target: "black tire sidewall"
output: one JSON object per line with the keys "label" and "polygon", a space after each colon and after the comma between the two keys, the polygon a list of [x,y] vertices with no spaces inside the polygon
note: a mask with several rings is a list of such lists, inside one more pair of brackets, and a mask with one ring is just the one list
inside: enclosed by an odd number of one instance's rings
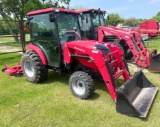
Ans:
{"label": "black tire sidewall", "polygon": [[[33,51],[29,51],[29,52],[24,53],[22,57],[22,68],[25,78],[29,81],[34,83],[38,83],[42,82],[46,80],[48,76],[48,70],[47,66],[43,65],[41,58],[37,55],[37,53]],[[24,67],[25,60],[26,61],[31,61],[29,62],[33,65],[34,71],[34,73],[32,77],[29,77],[26,73]]]}
{"label": "black tire sidewall", "polygon": [[[92,78],[86,73],[84,72],[78,71],[74,73],[73,73],[70,78],[69,81],[70,88],[73,94],[74,95],[79,98],[82,99],[86,99],[90,97],[94,92],[94,84]],[[83,83],[85,88],[85,92],[83,94],[79,94],[75,91],[73,87],[73,82],[76,80],[81,80]]]}
{"label": "black tire sidewall", "polygon": [[[22,67],[24,75],[26,78],[28,80],[32,82],[34,82],[34,81],[36,78],[37,72],[37,68],[34,62],[33,60],[32,62],[32,60],[29,56],[25,55],[22,60]],[[33,66],[34,70],[34,74],[33,77],[29,77],[24,70],[25,70],[24,67],[24,62],[26,61],[30,61]]]}

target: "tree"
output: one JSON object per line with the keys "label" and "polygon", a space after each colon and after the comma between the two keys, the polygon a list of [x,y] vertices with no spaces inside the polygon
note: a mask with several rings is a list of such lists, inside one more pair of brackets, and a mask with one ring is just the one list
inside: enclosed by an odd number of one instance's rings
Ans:
{"label": "tree", "polygon": [[108,26],[109,25],[116,26],[120,23],[123,23],[124,21],[124,19],[122,17],[121,18],[119,14],[112,14],[114,13],[107,15],[109,16],[109,20],[106,20]]}
{"label": "tree", "polygon": [[130,26],[131,27],[135,27],[139,25],[141,21],[133,17],[126,19],[124,23],[124,25]]}
{"label": "tree", "polygon": [[[9,29],[7,23],[6,25],[5,20],[4,22],[2,17],[0,17],[0,21],[1,19],[0,24],[0,35],[7,35],[11,33]],[[11,27],[12,27],[13,32],[16,33],[18,32],[17,29],[18,24],[17,26],[18,23],[14,21],[12,20],[14,19],[9,18],[7,19],[11,21],[9,22]]]}
{"label": "tree", "polygon": [[156,20],[160,22],[160,12],[158,12],[156,16],[152,17],[153,20]]}
{"label": "tree", "polygon": [[16,35],[15,34],[13,30],[12,25],[9,23],[8,18],[12,16],[14,17],[14,19],[18,21],[18,24],[21,37],[20,38],[21,42],[24,42],[25,40],[24,23],[24,18],[26,17],[26,13],[30,11],[44,8],[49,7],[60,7],[61,4],[63,8],[63,4],[69,4],[70,0],[58,0],[58,2],[54,0],[0,0],[0,14],[3,18],[7,24],[10,30],[10,32],[12,35]]}

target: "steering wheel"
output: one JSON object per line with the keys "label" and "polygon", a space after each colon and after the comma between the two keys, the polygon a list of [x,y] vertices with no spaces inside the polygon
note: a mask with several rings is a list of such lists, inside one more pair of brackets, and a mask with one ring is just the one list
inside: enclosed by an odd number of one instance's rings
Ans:
{"label": "steering wheel", "polygon": [[[74,40],[80,40],[80,38],[78,34],[79,33],[77,33],[73,31],[66,31],[60,40],[61,40],[61,44],[65,42],[68,42]],[[70,39],[72,40],[69,40]]]}

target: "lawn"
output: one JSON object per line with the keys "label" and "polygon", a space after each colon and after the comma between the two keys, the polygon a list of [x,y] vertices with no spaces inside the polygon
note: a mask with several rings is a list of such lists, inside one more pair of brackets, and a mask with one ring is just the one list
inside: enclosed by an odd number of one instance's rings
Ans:
{"label": "lawn", "polygon": [[[0,34],[0,42],[14,42],[14,37],[13,39],[12,35],[5,35],[1,36]],[[26,38],[25,36],[27,42],[28,41],[29,41],[30,36],[28,35],[30,34],[26,34]],[[20,38],[19,36],[18,38]],[[10,36],[10,37],[9,38],[9,36]]]}
{"label": "lawn", "polygon": [[[142,118],[132,117],[124,115],[117,113],[115,108],[115,104],[112,100],[110,95],[104,84],[101,80],[95,80],[95,92],[93,96],[89,99],[85,100],[81,100],[73,96],[70,90],[68,83],[69,75],[67,74],[63,74],[61,75],[55,72],[50,71],[48,79],[44,83],[40,84],[34,84],[26,81],[24,77],[15,77],[9,76],[2,72],[0,72],[0,127],[145,127],[159,127],[160,123],[160,118],[159,116],[160,112],[159,108],[160,102],[160,97],[159,92],[157,95],[150,111],[147,118]],[[17,64],[21,59],[21,54],[16,53],[12,54],[8,54],[0,55],[0,69],[2,69],[5,63],[11,66]],[[158,80],[160,76],[159,74],[149,73],[146,72],[145,74],[150,81],[156,86],[160,88],[160,84]],[[160,37],[148,41],[148,49],[157,48],[160,53]],[[121,80],[118,81],[120,84]]]}

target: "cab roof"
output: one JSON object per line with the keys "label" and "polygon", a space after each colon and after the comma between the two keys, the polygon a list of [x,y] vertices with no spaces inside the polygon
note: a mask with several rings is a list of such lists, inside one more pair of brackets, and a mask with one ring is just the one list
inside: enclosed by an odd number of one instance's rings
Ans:
{"label": "cab roof", "polygon": [[62,8],[45,8],[47,9],[43,9],[32,11],[27,13],[27,16],[39,14],[50,12],[56,11],[57,12],[66,12],[78,14],[77,13],[75,10],[71,10]]}
{"label": "cab roof", "polygon": [[[94,10],[92,11],[98,12],[98,9],[94,9],[86,8],[82,8],[84,9],[80,9],[76,10],[77,13],[81,13],[82,12],[83,13],[88,12]],[[106,12],[104,10],[100,10],[100,12]]]}

